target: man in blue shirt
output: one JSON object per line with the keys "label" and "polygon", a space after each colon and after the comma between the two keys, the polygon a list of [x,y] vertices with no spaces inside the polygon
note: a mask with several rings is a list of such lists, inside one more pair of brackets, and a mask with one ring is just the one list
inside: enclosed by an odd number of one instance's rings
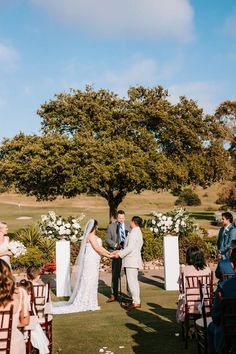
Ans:
{"label": "man in blue shirt", "polygon": [[230,246],[232,240],[236,240],[236,229],[234,225],[233,224],[233,215],[229,212],[225,212],[223,213],[222,214],[222,221],[223,227],[220,229],[217,242],[218,253],[219,259],[228,259],[229,257],[228,253]]}
{"label": "man in blue shirt", "polygon": [[[208,327],[208,334],[209,354],[214,354],[218,353],[220,354],[224,353],[224,343],[223,328],[221,322],[221,298],[236,298],[236,275],[235,275],[224,282],[221,288],[216,291],[215,294],[212,309],[212,321]],[[234,273],[236,273],[236,248],[234,248],[231,253],[230,260],[232,263],[234,269]]]}

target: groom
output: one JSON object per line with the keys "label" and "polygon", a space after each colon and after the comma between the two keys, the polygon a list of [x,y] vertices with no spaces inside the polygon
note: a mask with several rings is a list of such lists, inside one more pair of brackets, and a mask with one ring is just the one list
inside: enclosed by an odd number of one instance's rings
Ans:
{"label": "groom", "polygon": [[[129,231],[130,231],[130,227],[128,223],[125,222],[125,212],[122,210],[118,210],[115,221],[108,226],[107,231],[107,236],[106,241],[108,248],[109,252],[122,249],[124,246],[125,241]],[[122,262],[121,258],[112,258],[112,279],[111,290],[112,294],[107,301],[110,302],[116,301],[118,298],[118,292],[120,277]]]}
{"label": "groom", "polygon": [[127,238],[125,242],[124,249],[119,250],[112,253],[112,256],[122,260],[122,264],[125,269],[126,277],[127,277],[128,287],[132,297],[132,304],[128,305],[128,308],[136,309],[141,307],[140,294],[140,289],[138,279],[138,271],[142,266],[141,250],[143,245],[143,238],[141,230],[142,223],[142,219],[138,216],[134,216],[130,223],[131,229],[132,229]]}

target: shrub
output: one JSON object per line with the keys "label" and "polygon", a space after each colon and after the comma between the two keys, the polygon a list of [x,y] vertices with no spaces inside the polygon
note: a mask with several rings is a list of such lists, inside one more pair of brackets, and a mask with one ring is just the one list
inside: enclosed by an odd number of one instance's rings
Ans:
{"label": "shrub", "polygon": [[[36,265],[41,264],[52,261],[55,257],[55,241],[47,238],[43,237],[38,226],[36,225],[31,225],[20,229],[15,232],[14,239],[19,241],[23,243],[27,249],[27,252],[25,256],[21,256],[14,260],[15,268],[17,265],[22,263],[21,267],[25,261],[25,267],[32,265],[32,264]],[[28,255],[29,251],[31,253]],[[21,261],[22,257],[24,259]],[[39,257],[39,259],[35,258]],[[32,263],[33,261],[34,259],[34,263]],[[27,264],[28,261],[28,266]]]}
{"label": "shrub", "polygon": [[144,244],[143,243],[142,255],[143,261],[151,261],[155,259],[162,258],[163,256],[163,240],[159,238],[154,238],[153,234],[152,233],[149,229],[144,229],[142,230],[143,234]]}
{"label": "shrub", "polygon": [[218,257],[217,240],[217,236],[211,236],[213,237],[208,236],[204,236],[203,240],[206,242],[206,246],[208,251],[209,259],[215,261],[217,261]]}
{"label": "shrub", "polygon": [[232,209],[236,208],[236,182],[230,182],[224,185],[223,184],[218,194],[218,198],[216,201],[217,204],[223,204],[227,207],[234,208]]}
{"label": "shrub", "polygon": [[46,263],[47,263],[48,259],[47,255],[36,246],[29,246],[31,247],[27,247],[27,252],[25,255],[17,257],[18,258],[12,257],[11,258],[11,264],[13,269],[22,268],[26,268],[32,265],[39,267],[40,267]]}
{"label": "shrub", "polygon": [[180,262],[181,264],[185,264],[186,260],[186,252],[189,246],[198,246],[204,253],[204,254],[206,260],[209,258],[210,254],[209,255],[209,250],[206,243],[203,239],[203,238],[198,236],[198,235],[193,233],[186,237],[179,238],[179,252]]}
{"label": "shrub", "polygon": [[175,205],[179,205],[196,206],[201,205],[201,201],[199,197],[192,189],[188,188],[188,189],[183,190],[180,194],[178,198],[175,202]]}

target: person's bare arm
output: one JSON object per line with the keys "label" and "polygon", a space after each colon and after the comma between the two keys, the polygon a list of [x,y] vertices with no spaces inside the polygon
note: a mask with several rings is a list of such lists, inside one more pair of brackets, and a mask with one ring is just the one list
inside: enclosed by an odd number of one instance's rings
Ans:
{"label": "person's bare arm", "polygon": [[97,239],[95,235],[91,235],[91,233],[88,239],[91,244],[93,248],[99,255],[107,257],[110,257],[110,252],[107,251],[104,247],[100,246],[99,245],[97,241]]}

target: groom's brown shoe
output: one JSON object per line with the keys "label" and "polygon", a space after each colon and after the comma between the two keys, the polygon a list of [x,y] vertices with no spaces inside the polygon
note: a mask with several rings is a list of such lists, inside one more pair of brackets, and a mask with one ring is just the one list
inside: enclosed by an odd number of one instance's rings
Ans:
{"label": "groom's brown shoe", "polygon": [[141,304],[136,304],[132,303],[128,305],[128,309],[134,309],[141,308]]}
{"label": "groom's brown shoe", "polygon": [[107,302],[112,302],[117,301],[116,297],[113,295],[111,295],[107,300]]}

